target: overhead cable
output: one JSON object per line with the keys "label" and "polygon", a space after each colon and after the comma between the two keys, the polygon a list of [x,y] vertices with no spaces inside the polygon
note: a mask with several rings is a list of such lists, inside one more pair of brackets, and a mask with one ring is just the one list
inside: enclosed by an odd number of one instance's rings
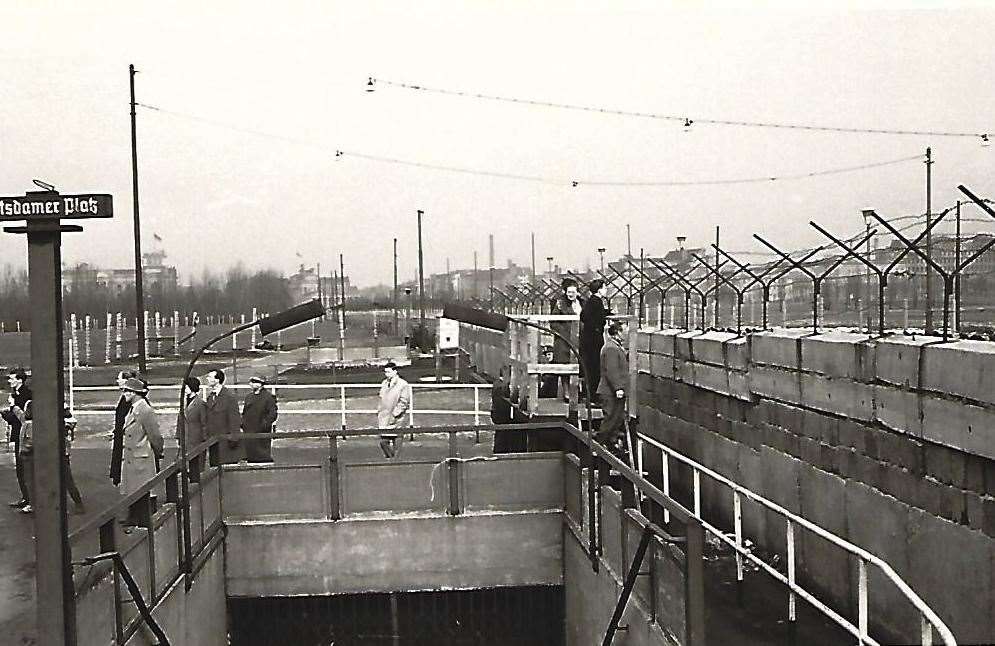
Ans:
{"label": "overhead cable", "polygon": [[989,135],[995,129],[983,132],[919,130],[895,128],[871,128],[773,122],[713,118],[693,117],[689,114],[669,114],[635,111],[611,108],[537,100],[433,87],[374,77],[370,77],[370,81],[376,86],[383,86],[435,94],[550,108],[679,122],[688,130],[695,124],[703,124],[760,128],[865,134],[906,135],[940,137],[978,138],[986,145],[989,140]]}
{"label": "overhead cable", "polygon": [[[340,159],[347,156],[377,162],[440,171],[503,179],[576,187],[585,186],[616,187],[669,187],[750,184],[798,180],[815,177],[860,171],[919,160],[924,157],[920,154],[865,164],[793,174],[695,180],[679,180],[673,179],[647,180],[566,179],[534,175],[510,173],[498,171],[425,162],[340,149],[335,151],[335,158]],[[238,126],[212,119],[142,103],[136,103],[137,107],[167,115],[194,121],[252,135],[284,141],[327,151],[329,147],[307,140]]]}

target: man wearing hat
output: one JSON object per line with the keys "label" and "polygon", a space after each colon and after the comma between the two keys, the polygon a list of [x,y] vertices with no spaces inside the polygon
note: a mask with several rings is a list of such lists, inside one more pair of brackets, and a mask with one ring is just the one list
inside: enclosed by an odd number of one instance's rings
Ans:
{"label": "man wearing hat", "polygon": [[229,438],[221,439],[211,450],[210,462],[212,466],[223,464],[234,464],[243,459],[244,455],[241,443],[237,436],[240,432],[241,422],[237,399],[230,390],[224,387],[225,373],[220,369],[214,369],[205,374],[205,383],[208,389],[206,404],[206,415],[205,434],[207,438],[228,435]]}
{"label": "man wearing hat", "polygon": [[[278,414],[276,399],[269,390],[264,389],[265,379],[259,375],[254,375],[249,380],[251,391],[244,400],[241,421],[243,433],[271,433]],[[246,458],[247,462],[272,462],[271,443],[271,438],[254,438],[243,440]]]}
{"label": "man wearing hat", "polygon": [[154,410],[146,398],[148,389],[140,379],[133,377],[126,380],[122,388],[123,395],[130,405],[130,409],[126,415],[123,432],[123,444],[120,492],[125,496],[135,491],[156,475],[156,458],[162,458],[164,443]]}

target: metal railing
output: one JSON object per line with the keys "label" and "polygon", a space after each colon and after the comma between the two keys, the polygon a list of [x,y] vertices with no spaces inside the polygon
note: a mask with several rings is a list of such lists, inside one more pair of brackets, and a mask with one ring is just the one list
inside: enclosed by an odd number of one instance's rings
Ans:
{"label": "metal railing", "polygon": [[[107,571],[98,569],[105,560],[112,560],[114,637],[117,644],[127,643],[144,622],[161,643],[167,643],[151,613],[185,575],[187,589],[192,585],[192,577],[219,545],[224,533],[222,518],[220,489],[217,498],[217,517],[209,524],[204,523],[204,487],[216,482],[220,475],[220,469],[214,468],[201,473],[197,467],[197,486],[184,498],[180,484],[183,468],[178,460],[162,467],[158,474],[114,504],[96,514],[70,533],[69,541],[72,552],[95,548],[96,553],[74,559],[73,566],[90,568],[77,579],[77,590],[86,589],[106,576]],[[157,570],[156,528],[170,519],[170,514],[174,516],[177,527],[173,556],[166,561],[174,566],[166,572]],[[219,438],[211,438],[187,453],[189,462],[198,466]],[[147,592],[135,581],[126,563],[130,557],[144,561],[138,571],[145,573]],[[190,523],[186,525],[191,531],[182,531],[182,520],[189,517],[194,499],[200,511],[201,521],[195,537]],[[137,541],[124,539],[120,533],[134,534],[132,527],[141,532]],[[165,488],[165,501],[172,509],[162,507],[156,493]],[[131,596],[130,600],[124,596],[121,586],[123,581]],[[132,602],[138,615],[129,611]],[[165,518],[159,514],[164,509],[168,509]]]}
{"label": "metal railing", "polygon": [[[876,567],[888,581],[893,584],[920,615],[921,645],[932,646],[934,629],[946,646],[957,646],[952,632],[927,604],[904,581],[888,563],[873,554],[729,479],[643,433],[637,433],[637,470],[643,474],[644,445],[649,444],[661,451],[663,493],[670,495],[670,458],[691,467],[691,480],[692,512],[706,530],[735,550],[737,582],[743,582],[745,558],[788,587],[788,619],[792,622],[796,621],[796,596],[801,598],[853,635],[861,645],[879,646],[879,642],[869,636],[868,595],[868,565]],[[821,601],[797,582],[796,571],[796,528],[807,530],[858,559],[857,619],[856,623],[843,616]],[[784,518],[786,523],[786,573],[781,572],[754,554],[745,543],[742,524],[742,503],[744,497]],[[728,488],[733,494],[733,536],[703,519],[701,499],[701,478],[702,474]],[[669,519],[669,512],[665,510],[665,524]]]}
{"label": "metal railing", "polygon": [[[416,415],[438,415],[473,416],[475,425],[480,425],[482,416],[489,416],[489,403],[486,409],[481,407],[481,390],[490,390],[490,383],[453,384],[411,384],[411,398],[407,414],[409,425],[415,426]],[[349,384],[306,384],[266,385],[267,389],[276,397],[280,391],[304,391],[308,390],[331,391],[333,395],[323,399],[337,402],[339,406],[332,408],[298,409],[285,407],[280,409],[280,415],[340,415],[341,428],[347,428],[347,415],[370,415],[379,412],[374,408],[348,408],[350,392],[365,391],[374,396],[380,387],[379,383],[353,383]],[[417,409],[415,391],[464,390],[473,389],[473,409]],[[75,386],[70,390],[69,405],[76,416],[108,415],[113,412],[113,403],[104,409],[76,409],[75,393],[90,392],[121,392],[117,386]],[[167,392],[172,402],[180,386],[161,386],[153,385],[149,387],[151,392]],[[179,410],[174,407],[156,407],[156,413],[176,415]],[[250,386],[241,384],[226,386],[230,390],[249,390]]]}

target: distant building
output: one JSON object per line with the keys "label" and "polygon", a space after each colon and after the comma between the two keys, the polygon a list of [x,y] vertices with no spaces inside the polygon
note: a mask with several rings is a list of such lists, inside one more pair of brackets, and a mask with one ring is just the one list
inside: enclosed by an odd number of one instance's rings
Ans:
{"label": "distant building", "polygon": [[[102,269],[86,263],[81,263],[72,268],[64,268],[62,274],[63,291],[68,294],[74,291],[95,289],[108,290],[112,293],[117,293],[135,289],[135,268],[119,269]],[[178,285],[178,276],[176,268],[165,264],[166,253],[160,249],[143,254],[142,272],[144,289],[148,294],[166,293],[177,290]]]}
{"label": "distant building", "polygon": [[316,268],[307,268],[301,263],[298,271],[289,277],[289,289],[293,302],[300,303],[320,297],[326,308],[331,306],[337,301],[344,281],[344,292],[347,300],[358,297],[359,291],[351,285],[350,277],[346,276],[342,278],[335,276],[321,276],[319,282],[319,276]]}

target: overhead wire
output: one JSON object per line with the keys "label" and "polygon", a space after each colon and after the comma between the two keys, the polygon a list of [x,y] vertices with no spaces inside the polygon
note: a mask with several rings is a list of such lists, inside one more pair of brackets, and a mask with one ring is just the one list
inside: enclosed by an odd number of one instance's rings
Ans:
{"label": "overhead wire", "polygon": [[979,138],[986,143],[989,135],[995,129],[982,132],[923,130],[895,128],[873,128],[758,121],[731,119],[692,117],[691,113],[677,114],[656,113],[531,99],[435,87],[375,77],[369,77],[372,84],[420,92],[508,103],[612,115],[682,122],[688,127],[697,124],[703,124],[760,128],[863,134],[909,135],[920,136],[968,138]]}
{"label": "overhead wire", "polygon": [[[615,187],[674,187],[747,184],[800,180],[816,177],[854,172],[915,161],[924,158],[921,154],[906,156],[894,159],[856,165],[793,174],[695,180],[611,180],[567,178],[555,178],[537,175],[521,174],[452,165],[439,164],[372,154],[353,150],[335,149],[335,158],[348,156],[375,162],[432,170],[511,180],[525,181],[573,187],[588,186]],[[328,151],[330,147],[304,139],[240,126],[201,116],[169,109],[145,103],[136,102],[136,107],[170,116],[260,137],[269,138]]]}

